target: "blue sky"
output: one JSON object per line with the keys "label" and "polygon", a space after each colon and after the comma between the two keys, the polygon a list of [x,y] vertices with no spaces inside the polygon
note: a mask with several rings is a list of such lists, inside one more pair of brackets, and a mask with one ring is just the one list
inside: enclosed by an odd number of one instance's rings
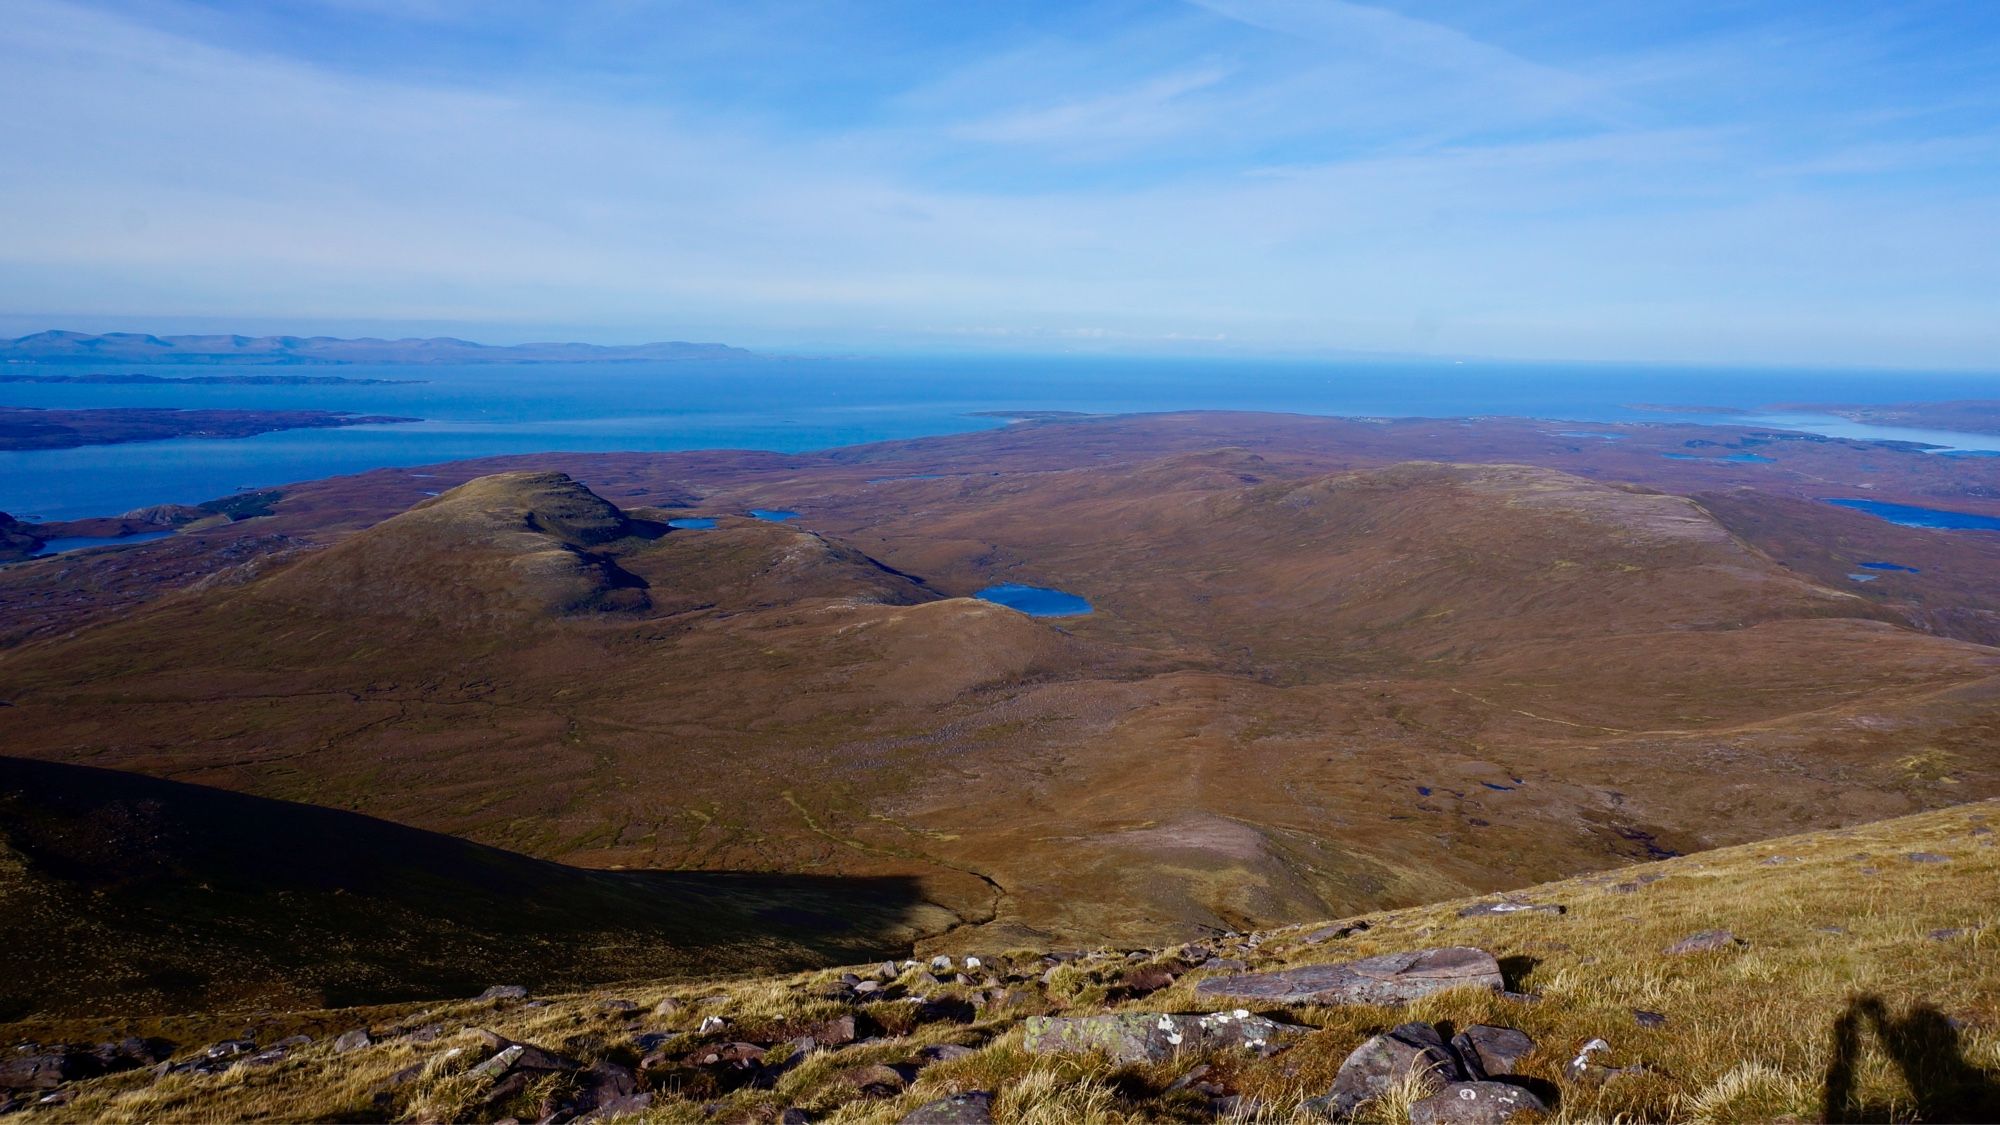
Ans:
{"label": "blue sky", "polygon": [[1090,3],[414,0],[263,0],[248,2],[9,0],[0,28],[0,331],[51,327],[465,335],[483,340],[697,338],[777,349],[1319,355],[1343,352],[2000,369],[2000,5],[1983,3],[1635,2],[1215,0]]}

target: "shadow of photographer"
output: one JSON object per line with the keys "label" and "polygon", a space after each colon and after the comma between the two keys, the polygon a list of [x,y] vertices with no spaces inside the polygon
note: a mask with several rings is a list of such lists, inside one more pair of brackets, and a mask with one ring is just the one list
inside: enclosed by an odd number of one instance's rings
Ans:
{"label": "shadow of photographer", "polygon": [[1867,1122],[1891,1120],[1891,1105],[1856,1100],[1856,1069],[1861,1058],[1863,1029],[1871,1030],[1911,1091],[1918,1119],[1928,1122],[2000,1122],[2000,1076],[1964,1058],[1958,1030],[1941,1011],[1927,1004],[1917,1004],[1900,1016],[1893,1015],[1879,997],[1866,995],[1855,998],[1832,1026],[1832,1056],[1826,1072],[1823,1097],[1823,1120],[1830,1122]]}

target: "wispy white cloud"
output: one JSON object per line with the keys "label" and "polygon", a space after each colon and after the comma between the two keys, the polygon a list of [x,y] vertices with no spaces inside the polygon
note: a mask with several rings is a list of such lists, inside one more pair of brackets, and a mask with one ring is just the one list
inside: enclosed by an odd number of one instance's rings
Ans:
{"label": "wispy white cloud", "polygon": [[[1977,131],[1948,138],[1796,135],[1750,118],[1601,111],[1665,81],[1656,67],[1635,85],[1624,62],[1544,64],[1444,26],[1357,4],[1227,0],[1161,13],[1103,43],[1038,27],[1028,41],[985,45],[873,108],[722,106],[495,74],[347,68],[224,37],[66,0],[14,0],[0,42],[0,146],[18,156],[0,183],[0,311],[486,324],[598,326],[613,337],[678,336],[853,347],[989,340],[997,347],[1438,350],[1495,354],[1977,363],[2000,354],[2000,199]],[[1950,182],[1891,183],[1898,171],[1945,167],[1961,173]]]}

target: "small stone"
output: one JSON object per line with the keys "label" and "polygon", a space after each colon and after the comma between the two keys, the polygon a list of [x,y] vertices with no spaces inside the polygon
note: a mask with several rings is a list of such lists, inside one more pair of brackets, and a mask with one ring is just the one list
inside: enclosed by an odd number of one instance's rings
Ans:
{"label": "small stone", "polygon": [[868,995],[880,992],[883,988],[883,983],[873,980],[864,980],[853,986],[852,992],[862,995]]}
{"label": "small stone", "polygon": [[857,1037],[857,1026],[853,1014],[845,1014],[814,1025],[804,1033],[818,1044],[830,1047],[839,1047],[853,1043]]}
{"label": "small stone", "polygon": [[927,1103],[902,1118],[901,1125],[992,1125],[994,1119],[992,1115],[993,1094],[983,1091],[971,1091],[953,1095]]}
{"label": "small stone", "polygon": [[1658,1028],[1666,1026],[1668,1022],[1667,1017],[1660,1013],[1645,1010],[1633,1009],[1632,1015],[1639,1026],[1647,1028]]}
{"label": "small stone", "polygon": [[528,989],[521,985],[496,985],[488,988],[475,997],[475,1001],[482,1002],[509,1000],[525,1000],[529,994]]}
{"label": "small stone", "polygon": [[751,1043],[735,1042],[698,1050],[688,1057],[687,1061],[695,1066],[724,1067],[741,1070],[750,1069],[762,1064],[767,1054],[763,1048]]}
{"label": "small stone", "polygon": [[1411,1105],[1409,1112],[1410,1125],[1503,1125],[1527,1114],[1546,1114],[1548,1107],[1534,1093],[1522,1087],[1504,1083],[1479,1081],[1447,1084],[1444,1089]]}
{"label": "small stone", "polygon": [[1129,970],[1119,979],[1119,986],[1127,992],[1135,996],[1143,996],[1170,986],[1177,980],[1175,974],[1162,967],[1148,965]]}
{"label": "small stone", "polygon": [[624,999],[608,999],[598,1003],[598,1011],[617,1014],[629,1013],[637,1011],[639,1006],[636,1002]]}
{"label": "small stone", "polygon": [[1468,1077],[1475,1081],[1517,1075],[1522,1061],[1534,1050],[1534,1041],[1526,1034],[1516,1029],[1485,1025],[1473,1025],[1452,1038],[1452,1046],[1463,1064]]}
{"label": "small stone", "polygon": [[370,1046],[373,1041],[365,1028],[355,1028],[343,1033],[334,1040],[333,1049],[337,1054],[346,1054]]}
{"label": "small stone", "polygon": [[953,967],[953,959],[947,955],[938,955],[929,960],[929,968],[934,972],[950,972]]}
{"label": "small stone", "polygon": [[1949,856],[1931,852],[1911,852],[1902,857],[1908,862],[1929,864],[1950,862]]}
{"label": "small stone", "polygon": [[928,1062],[947,1062],[977,1054],[975,1049],[967,1046],[946,1043],[927,1046],[918,1052],[919,1057]]}
{"label": "small stone", "polygon": [[895,1067],[881,1064],[873,1064],[853,1068],[840,1074],[840,1079],[866,1095],[878,1097],[898,1094],[908,1086],[909,1077]]}
{"label": "small stone", "polygon": [[697,1034],[707,1034],[727,1027],[731,1024],[727,1018],[719,1015],[710,1015],[703,1018],[697,1029]]}
{"label": "small stone", "polygon": [[1728,930],[1716,929],[1699,932],[1682,939],[1666,948],[1665,953],[1676,955],[1730,949],[1747,943]]}

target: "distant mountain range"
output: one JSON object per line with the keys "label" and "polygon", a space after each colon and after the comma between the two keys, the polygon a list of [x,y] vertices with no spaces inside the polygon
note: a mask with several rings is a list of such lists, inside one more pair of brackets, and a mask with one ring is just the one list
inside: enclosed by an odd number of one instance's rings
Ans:
{"label": "distant mountain range", "polygon": [[88,334],[64,331],[45,331],[0,343],[0,363],[253,364],[335,364],[368,363],[424,364],[668,361],[750,359],[754,352],[717,343],[661,342],[622,346],[608,346],[577,343],[532,343],[497,347],[449,337],[399,339],[217,335],[158,336],[134,333]]}

